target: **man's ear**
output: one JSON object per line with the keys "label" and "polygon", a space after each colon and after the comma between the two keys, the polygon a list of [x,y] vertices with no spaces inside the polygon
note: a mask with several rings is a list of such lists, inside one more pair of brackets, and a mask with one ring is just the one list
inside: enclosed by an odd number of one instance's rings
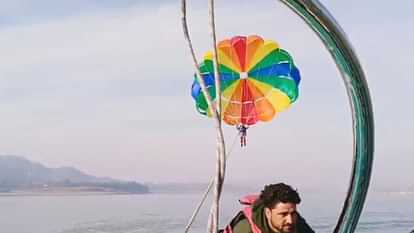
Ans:
{"label": "man's ear", "polygon": [[269,219],[271,218],[271,209],[267,207],[264,208],[266,217]]}

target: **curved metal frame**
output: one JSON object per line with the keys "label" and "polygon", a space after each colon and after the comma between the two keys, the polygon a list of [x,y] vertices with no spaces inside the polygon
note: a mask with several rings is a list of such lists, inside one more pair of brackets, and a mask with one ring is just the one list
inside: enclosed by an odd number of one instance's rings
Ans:
{"label": "curved metal frame", "polygon": [[318,0],[279,0],[289,7],[309,25],[320,38],[335,61],[344,81],[352,112],[354,151],[352,174],[346,198],[343,206],[342,211],[333,233],[351,233],[355,231],[366,197],[370,180],[373,160],[374,148],[374,127],[372,107],[368,87],[363,70],[355,53],[345,34],[339,25],[324,6]]}

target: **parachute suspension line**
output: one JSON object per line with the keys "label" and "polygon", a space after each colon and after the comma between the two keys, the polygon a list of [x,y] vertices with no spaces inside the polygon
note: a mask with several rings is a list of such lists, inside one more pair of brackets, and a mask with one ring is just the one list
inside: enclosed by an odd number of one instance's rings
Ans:
{"label": "parachute suspension line", "polygon": [[237,142],[237,138],[240,136],[240,132],[238,132],[234,137],[232,143],[228,152],[226,155],[226,161],[228,158],[232,153],[235,147],[235,143]]}
{"label": "parachute suspension line", "polygon": [[[185,229],[184,233],[188,233],[198,214],[205,201],[213,186],[215,179],[215,177],[212,177],[202,197],[202,198],[197,206],[189,220]],[[240,135],[240,133],[239,133],[234,136],[233,141],[228,152],[226,156],[226,162],[232,153],[238,138]]]}
{"label": "parachute suspension line", "polygon": [[[214,105],[212,99],[210,95],[203,79],[201,73],[192,43],[190,38],[187,21],[186,14],[186,0],[181,0],[182,25],[185,38],[188,44],[195,68],[196,68],[196,76],[208,105],[213,117],[215,120],[215,126],[217,134],[217,159],[216,170],[217,172],[215,182],[216,185],[214,201],[211,208],[211,216],[209,219],[208,232],[212,233],[216,233],[218,230],[218,212],[219,200],[221,195],[222,187],[224,179],[225,167],[225,144],[224,135],[221,122],[221,116]],[[216,97],[221,95],[221,90],[218,91],[220,92],[216,92]],[[210,15],[214,18],[214,11],[210,11]],[[210,4],[212,4],[214,0],[210,0]],[[215,5],[211,5],[211,9],[213,9]],[[215,24],[212,24],[213,29]],[[220,81],[217,77],[216,80]],[[213,60],[217,60],[214,57]]]}
{"label": "parachute suspension line", "polygon": [[[239,133],[238,134],[240,137],[240,146],[242,147],[246,147],[247,143],[247,134],[248,126],[247,126],[243,124],[239,124],[241,125],[237,125],[236,127]],[[255,110],[255,108],[251,108],[247,115],[246,114],[247,123],[252,117],[253,113]],[[242,109],[243,107],[243,101],[242,103]],[[254,105],[257,103],[253,102]]]}

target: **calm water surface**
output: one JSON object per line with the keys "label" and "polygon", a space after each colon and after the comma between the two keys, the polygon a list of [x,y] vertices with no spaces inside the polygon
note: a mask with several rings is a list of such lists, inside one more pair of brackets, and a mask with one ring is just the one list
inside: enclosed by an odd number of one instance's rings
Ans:
{"label": "calm water surface", "polygon": [[[0,196],[0,233],[150,233],[182,233],[190,215],[202,194],[151,194],[149,195],[113,195],[91,196]],[[369,232],[374,233],[386,232],[401,233],[408,233],[414,229],[414,194],[370,194],[356,232],[361,233]],[[302,196],[303,202],[300,206],[300,211],[317,232],[322,233],[331,232],[336,222],[343,201],[335,195],[329,196],[325,195],[323,199],[318,196]],[[227,194],[223,197],[221,224],[226,224],[239,208],[237,201],[239,194]],[[208,208],[206,206],[192,229],[192,233],[205,233]]]}

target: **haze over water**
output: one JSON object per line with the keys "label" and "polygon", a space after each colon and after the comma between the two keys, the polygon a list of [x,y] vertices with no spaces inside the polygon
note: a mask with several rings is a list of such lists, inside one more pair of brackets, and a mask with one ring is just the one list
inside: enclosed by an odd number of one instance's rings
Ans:
{"label": "haze over water", "polygon": [[[159,194],[135,195],[63,196],[0,196],[0,220],[1,232],[14,233],[146,233],[150,232],[159,233],[182,233],[185,226],[196,204],[201,199],[201,193],[191,194]],[[356,233],[380,233],[384,232],[407,233],[414,229],[414,194],[371,194],[363,213]],[[300,206],[301,213],[318,233],[332,232],[339,210],[342,201],[335,195],[322,193],[317,195],[302,197],[303,202]],[[223,227],[240,208],[236,200],[242,194],[225,194],[223,201],[221,223]],[[209,202],[207,202],[191,231],[195,233],[206,233],[206,218]]]}

